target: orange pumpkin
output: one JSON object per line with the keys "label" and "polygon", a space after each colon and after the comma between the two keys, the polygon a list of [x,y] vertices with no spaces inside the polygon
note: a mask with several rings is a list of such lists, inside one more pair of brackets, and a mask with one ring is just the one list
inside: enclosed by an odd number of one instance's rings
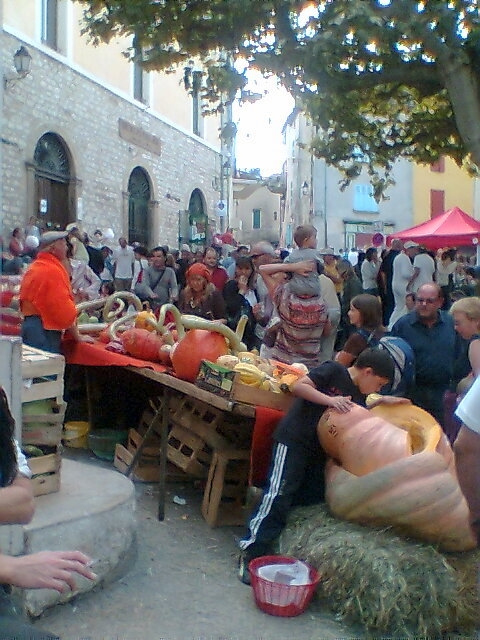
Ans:
{"label": "orange pumpkin", "polygon": [[198,374],[202,360],[207,360],[215,362],[219,356],[228,354],[229,350],[225,337],[219,333],[203,329],[190,329],[181,340],[174,345],[171,351],[171,359],[173,368],[177,376],[182,379],[187,381],[194,382]]}
{"label": "orange pumpkin", "polygon": [[135,327],[138,328],[145,329],[151,332],[155,331],[155,326],[150,322],[153,321],[156,325],[157,319],[153,312],[148,310],[140,311],[135,319]]}
{"label": "orange pumpkin", "polygon": [[401,533],[435,543],[445,550],[458,551],[472,549],[476,543],[469,525],[468,508],[457,481],[451,448],[440,427],[428,413],[410,404],[399,404],[391,406],[381,405],[369,411],[358,406],[343,414],[333,411],[325,412],[316,428],[323,447],[334,459],[328,463],[326,473],[326,500],[332,512],[338,517],[368,525],[393,527]]}
{"label": "orange pumpkin", "polygon": [[132,328],[124,332],[121,336],[121,340],[126,352],[130,355],[137,358],[145,360],[156,361],[160,361],[160,350],[163,344],[161,336],[146,329]]}

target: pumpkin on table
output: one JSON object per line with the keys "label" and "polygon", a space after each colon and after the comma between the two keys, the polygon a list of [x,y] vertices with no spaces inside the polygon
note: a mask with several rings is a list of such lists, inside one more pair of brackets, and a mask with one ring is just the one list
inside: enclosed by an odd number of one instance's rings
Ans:
{"label": "pumpkin on table", "polygon": [[162,338],[158,333],[150,331],[146,329],[134,328],[130,328],[121,334],[121,341],[126,352],[132,356],[140,359],[160,362],[160,350],[164,343]]}
{"label": "pumpkin on table", "polygon": [[[237,328],[237,332],[233,332],[230,328],[223,324],[180,313],[178,309],[172,305],[166,304],[161,307],[158,324],[160,328],[164,325],[167,313],[172,313],[174,317],[178,339],[173,346],[170,353],[172,365],[175,373],[180,379],[192,382],[196,380],[203,359],[213,362],[220,356],[228,354],[231,350],[235,352],[247,350],[245,346],[240,340],[247,320],[243,319]],[[165,335],[172,334],[166,328]]]}

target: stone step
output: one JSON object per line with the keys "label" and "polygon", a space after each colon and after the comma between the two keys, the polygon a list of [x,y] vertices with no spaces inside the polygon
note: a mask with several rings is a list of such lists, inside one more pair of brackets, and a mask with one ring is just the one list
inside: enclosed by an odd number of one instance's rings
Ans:
{"label": "stone step", "polygon": [[79,550],[90,556],[94,561],[92,568],[99,578],[93,583],[80,576],[77,581],[77,589],[74,593],[60,594],[54,590],[40,589],[21,590],[17,595],[21,600],[26,613],[32,616],[39,616],[47,607],[66,602],[80,593],[86,592],[101,584],[120,577],[129,566],[135,552],[136,527],[134,483],[115,470],[103,468],[69,459],[62,459],[61,487],[59,492],[36,498],[36,511],[32,522],[23,527],[23,553],[32,553],[44,550]]}

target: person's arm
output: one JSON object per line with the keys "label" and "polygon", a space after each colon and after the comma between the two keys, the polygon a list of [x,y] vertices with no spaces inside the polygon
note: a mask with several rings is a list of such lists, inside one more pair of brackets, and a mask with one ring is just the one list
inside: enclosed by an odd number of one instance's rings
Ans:
{"label": "person's arm", "polygon": [[463,423],[457,437],[453,445],[455,460],[455,464],[459,485],[466,500],[469,508],[471,525],[480,546],[480,449],[480,434],[470,429]]}
{"label": "person's arm", "polygon": [[66,331],[76,342],[93,343],[95,342],[94,338],[87,334],[81,334],[78,329],[76,321],[72,326],[67,329]]}
{"label": "person's arm", "polygon": [[179,293],[178,289],[178,285],[176,275],[174,269],[170,268],[170,282],[169,291],[170,289],[169,301],[172,303],[177,302]]}
{"label": "person's arm", "polygon": [[335,356],[335,361],[338,362],[346,367],[347,367],[351,366],[356,359],[356,358],[353,354],[348,352],[344,350],[340,350]]}
{"label": "person's arm", "polygon": [[337,353],[334,360],[347,367],[351,366],[355,361],[360,353],[369,346],[367,339],[357,331],[355,331],[349,337],[345,343],[342,350]]}
{"label": "person's arm", "polygon": [[44,551],[28,555],[15,557],[0,555],[0,582],[23,588],[44,588],[53,589],[61,593],[76,590],[75,574],[81,575],[90,580],[94,580],[98,577],[88,568],[92,561],[89,557],[78,551]]}
{"label": "person's arm", "polygon": [[407,291],[411,290],[412,287],[420,272],[420,270],[419,268],[414,266],[413,274],[412,275],[407,284]]}
{"label": "person's arm", "polygon": [[296,396],[310,402],[333,408],[342,413],[348,412],[354,405],[350,396],[329,396],[318,390],[313,382],[308,376],[304,376],[294,383],[291,392]]}
{"label": "person's arm", "polygon": [[26,524],[30,522],[34,514],[34,506],[33,491],[31,481],[26,477],[18,473],[11,484],[5,487],[0,488],[0,524]]}
{"label": "person's arm", "polygon": [[474,339],[469,346],[468,355],[474,377],[479,376],[480,372],[480,339]]}
{"label": "person's arm", "polygon": [[279,282],[275,279],[274,275],[278,273],[297,273],[301,275],[306,275],[316,269],[315,261],[305,261],[291,264],[285,263],[271,263],[273,264],[260,265],[259,271],[264,281],[270,296],[273,300],[275,292],[279,285]]}
{"label": "person's arm", "polygon": [[144,290],[143,292],[145,297],[154,299],[158,297],[151,287],[151,273],[150,268],[146,268],[148,269],[144,269],[142,283]]}

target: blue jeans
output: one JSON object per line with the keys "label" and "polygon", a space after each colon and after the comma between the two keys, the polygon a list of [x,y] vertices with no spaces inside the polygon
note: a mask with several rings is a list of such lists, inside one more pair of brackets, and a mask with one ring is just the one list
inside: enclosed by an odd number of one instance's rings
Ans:
{"label": "blue jeans", "polygon": [[43,327],[40,316],[25,316],[22,326],[22,339],[24,344],[53,353],[61,354],[61,340],[62,332],[54,330],[47,330]]}

